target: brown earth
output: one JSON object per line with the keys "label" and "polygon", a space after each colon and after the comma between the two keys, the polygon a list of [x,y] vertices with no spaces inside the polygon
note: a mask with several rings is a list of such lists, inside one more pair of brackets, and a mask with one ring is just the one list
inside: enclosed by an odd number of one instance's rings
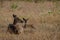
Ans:
{"label": "brown earth", "polygon": [[[1,7],[1,2],[0,5],[0,40],[60,40],[60,7],[59,9],[60,5],[60,2],[55,1],[57,2],[51,2],[47,1],[38,3],[28,2],[18,1],[20,2],[14,1],[4,1]],[[24,17],[25,18],[29,18],[29,19],[28,23],[31,24],[33,24],[36,29],[32,32],[33,31],[29,32],[27,31],[29,30],[25,31],[25,34],[24,32],[19,35],[12,34],[6,33],[8,25],[8,24],[13,22],[12,14],[16,14],[18,17],[22,19]],[[16,9],[12,9],[11,6],[13,4],[19,5],[18,6]]]}

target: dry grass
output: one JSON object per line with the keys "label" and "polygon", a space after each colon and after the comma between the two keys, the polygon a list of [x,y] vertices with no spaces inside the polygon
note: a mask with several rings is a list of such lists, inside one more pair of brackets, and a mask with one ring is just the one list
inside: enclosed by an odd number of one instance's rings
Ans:
{"label": "dry grass", "polygon": [[[59,4],[60,2],[50,2],[46,1],[48,2],[45,1],[44,3],[42,2],[38,3],[26,2],[21,1],[23,2],[11,1],[12,2],[8,1],[4,1],[2,5],[3,5],[2,9],[0,6],[0,40],[60,40],[60,13],[59,15],[60,11],[59,12],[60,8],[59,10],[60,5]],[[29,19],[28,23],[31,24],[33,24],[36,29],[32,30],[34,31],[30,30],[32,31],[26,30],[22,33],[18,35],[7,33],[6,32],[8,25],[8,24],[13,22],[12,18],[13,20],[12,15],[13,13],[17,15],[18,17],[22,19],[23,17],[28,18],[29,18]],[[19,6],[15,9],[12,9],[11,7],[12,3],[13,5],[14,3],[18,5]]]}

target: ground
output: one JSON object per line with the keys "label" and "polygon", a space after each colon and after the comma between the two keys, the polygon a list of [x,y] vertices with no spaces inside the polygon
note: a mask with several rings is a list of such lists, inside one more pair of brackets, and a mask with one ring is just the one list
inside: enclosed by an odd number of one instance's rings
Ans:
{"label": "ground", "polygon": [[[0,7],[0,40],[60,40],[60,7],[59,9],[60,5],[60,1],[58,2],[59,1],[53,2],[49,1],[51,2],[47,1],[46,1],[38,3],[31,2],[17,1],[3,1],[2,5]],[[25,18],[29,18],[28,23],[30,24],[34,24],[32,25],[36,28],[33,32],[31,31],[32,32],[25,31],[25,34],[24,32],[18,35],[7,33],[6,34],[8,25],[12,23],[13,21],[13,19],[12,14],[16,14],[18,17],[22,19],[24,17]],[[17,5],[17,8],[11,8],[11,5],[13,4]],[[1,3],[0,2],[0,4],[1,4]]]}

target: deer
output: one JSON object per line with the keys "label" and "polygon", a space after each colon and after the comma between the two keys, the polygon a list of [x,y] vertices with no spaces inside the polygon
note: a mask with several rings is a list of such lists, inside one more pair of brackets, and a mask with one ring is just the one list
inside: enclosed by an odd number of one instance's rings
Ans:
{"label": "deer", "polygon": [[20,19],[14,14],[13,15],[13,19],[14,17],[13,24],[9,24],[8,29],[10,33],[18,34],[22,32],[23,30],[22,26],[19,26],[21,25],[19,24],[24,22]]}
{"label": "deer", "polygon": [[[36,28],[32,25],[34,24],[27,24],[27,23],[29,19],[30,18],[25,19],[27,18],[23,18],[21,19],[16,16],[18,15],[13,14],[13,19],[14,19],[12,24],[9,24],[8,29],[8,30],[10,33],[19,34],[23,32],[25,30],[23,29],[29,28],[30,30],[30,28],[34,29]],[[24,26],[23,24],[24,22]],[[22,19],[23,19],[23,20],[22,21]]]}

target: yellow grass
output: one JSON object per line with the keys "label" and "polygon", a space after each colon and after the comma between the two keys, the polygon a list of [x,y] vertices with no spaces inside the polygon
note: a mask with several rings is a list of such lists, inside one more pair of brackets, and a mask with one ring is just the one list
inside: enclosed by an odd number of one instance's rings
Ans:
{"label": "yellow grass", "polygon": [[[44,2],[37,3],[29,2],[25,2],[21,1],[23,2],[19,1],[21,2],[13,1],[9,2],[11,1],[4,1],[2,5],[4,6],[2,7],[0,7],[0,40],[60,40],[60,13],[59,15],[60,11],[58,10],[60,10],[59,6],[60,7],[59,3],[60,3],[60,2],[51,2],[46,1],[43,3]],[[29,18],[28,23],[29,24],[33,24],[33,25],[36,29],[33,30],[33,32],[31,31],[30,33],[28,30],[24,30],[26,31],[18,35],[7,33],[9,32],[6,33],[9,22],[10,24],[14,21],[13,20],[12,14],[16,14],[18,17],[22,19],[24,17],[25,18]],[[12,10],[11,5],[14,4],[14,3],[18,5],[18,7],[17,8]]]}

